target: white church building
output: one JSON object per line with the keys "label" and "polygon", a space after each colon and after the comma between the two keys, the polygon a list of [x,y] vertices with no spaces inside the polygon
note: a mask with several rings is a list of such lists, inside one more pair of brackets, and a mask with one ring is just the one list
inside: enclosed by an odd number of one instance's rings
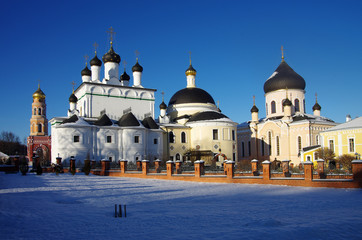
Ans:
{"label": "white church building", "polygon": [[155,89],[146,88],[141,85],[143,67],[137,62],[132,68],[133,74],[133,84],[130,84],[130,76],[125,72],[119,77],[119,70],[120,56],[114,52],[111,40],[111,46],[109,50],[102,58],[104,65],[104,78],[100,76],[102,61],[98,58],[96,53],[94,58],[90,61],[91,71],[87,66],[81,71],[82,83],[71,95],[69,99],[70,106],[67,117],[55,117],[50,120],[52,136],[52,162],[56,162],[56,157],[59,156],[67,162],[72,156],[81,161],[88,159],[96,160],[107,159],[114,161],[125,159],[132,162],[145,159],[153,160],[162,157],[163,151],[163,131],[154,120]]}

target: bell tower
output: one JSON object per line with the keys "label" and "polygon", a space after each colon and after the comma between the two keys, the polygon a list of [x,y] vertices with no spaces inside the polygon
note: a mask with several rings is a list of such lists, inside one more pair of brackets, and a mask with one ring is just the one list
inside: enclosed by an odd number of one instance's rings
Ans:
{"label": "bell tower", "polygon": [[30,120],[30,136],[47,136],[48,134],[48,121],[46,117],[46,108],[45,97],[46,97],[44,93],[40,88],[40,84],[39,83],[38,88],[34,93],[33,95],[32,112],[32,116]]}

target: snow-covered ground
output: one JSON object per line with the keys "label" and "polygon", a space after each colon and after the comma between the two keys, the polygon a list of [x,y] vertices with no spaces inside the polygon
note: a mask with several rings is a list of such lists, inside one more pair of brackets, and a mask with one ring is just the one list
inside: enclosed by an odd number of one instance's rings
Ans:
{"label": "snow-covered ground", "polygon": [[[58,176],[54,174],[32,175],[8,174],[0,173],[0,239],[362,239],[362,189],[336,189],[257,185],[201,183],[127,178],[122,178],[63,174]],[[127,204],[127,218],[114,218],[114,204]]]}

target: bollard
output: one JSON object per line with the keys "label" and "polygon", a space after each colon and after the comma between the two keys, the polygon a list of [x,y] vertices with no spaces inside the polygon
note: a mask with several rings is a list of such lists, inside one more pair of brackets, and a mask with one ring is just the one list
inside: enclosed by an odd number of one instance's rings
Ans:
{"label": "bollard", "polygon": [[119,217],[122,218],[122,209],[121,206],[123,205],[119,205]]}

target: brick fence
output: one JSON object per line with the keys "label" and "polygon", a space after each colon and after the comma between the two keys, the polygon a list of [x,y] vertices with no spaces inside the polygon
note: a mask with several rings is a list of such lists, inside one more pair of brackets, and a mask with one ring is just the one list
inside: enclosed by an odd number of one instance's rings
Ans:
{"label": "brick fence", "polygon": [[224,172],[214,173],[205,173],[204,168],[204,161],[194,161],[194,171],[190,172],[182,172],[181,162],[166,161],[166,170],[160,171],[160,160],[154,162],[155,168],[150,170],[150,162],[147,160],[137,162],[138,169],[131,171],[127,170],[127,161],[123,159],[120,163],[120,170],[110,169],[109,161],[102,161],[102,169],[92,169],[91,172],[96,175],[118,177],[131,177],[170,180],[192,181],[199,182],[239,183],[243,184],[266,184],[294,186],[317,187],[350,188],[362,188],[362,160],[356,160],[352,161],[352,174],[342,175],[330,175],[324,174],[324,168],[320,167],[322,163],[319,163],[319,167],[314,171],[312,162],[308,162],[304,163],[304,173],[296,174],[289,173],[289,161],[283,161],[283,173],[271,173],[271,162],[267,161],[262,162],[262,172],[258,170],[259,161],[255,160],[251,161],[251,167],[252,171],[248,173],[237,173],[234,168],[235,162],[227,160],[224,164]]}

